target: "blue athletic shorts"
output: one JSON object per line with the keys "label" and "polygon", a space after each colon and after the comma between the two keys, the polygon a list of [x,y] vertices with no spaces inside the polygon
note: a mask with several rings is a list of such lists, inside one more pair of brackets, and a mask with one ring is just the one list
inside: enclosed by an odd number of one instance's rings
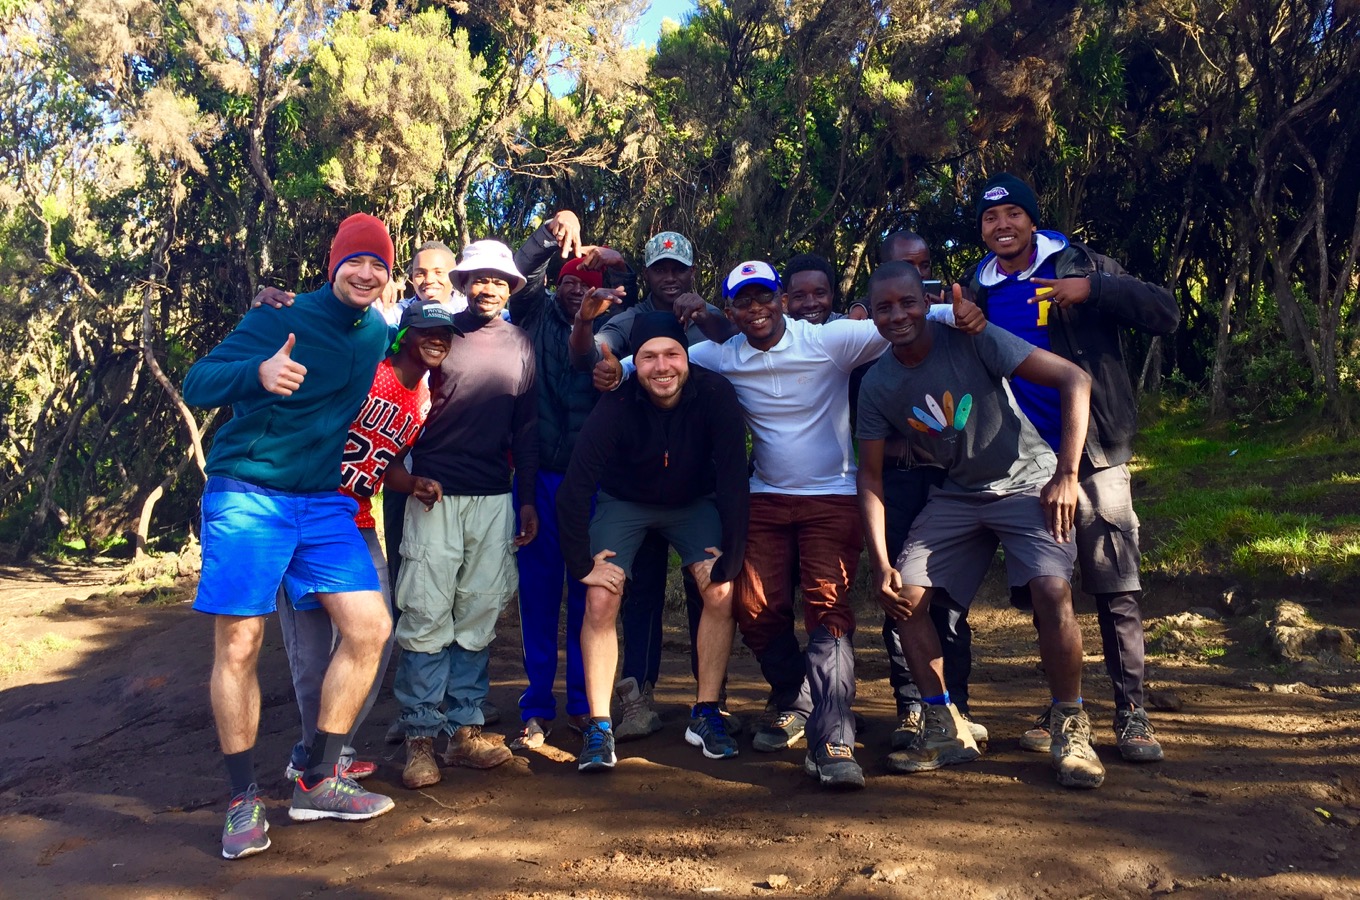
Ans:
{"label": "blue athletic shorts", "polygon": [[194,608],[205,613],[240,616],[264,616],[276,610],[276,592],[281,583],[298,610],[318,608],[316,594],[379,590],[378,578],[368,549],[354,521],[357,501],[336,492],[298,494],[279,491],[220,476],[210,476],[202,500],[202,571]]}

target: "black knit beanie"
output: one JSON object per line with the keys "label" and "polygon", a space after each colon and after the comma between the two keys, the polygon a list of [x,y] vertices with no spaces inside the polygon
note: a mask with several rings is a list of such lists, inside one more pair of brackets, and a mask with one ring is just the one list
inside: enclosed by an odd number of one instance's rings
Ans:
{"label": "black knit beanie", "polygon": [[630,335],[630,347],[635,354],[648,340],[659,337],[672,338],[688,351],[688,339],[685,331],[681,326],[673,313],[657,311],[639,314],[635,317]]}
{"label": "black knit beanie", "polygon": [[1041,226],[1037,199],[1032,189],[1024,182],[1010,173],[1000,173],[990,178],[984,185],[977,203],[976,212],[977,228],[981,231],[982,216],[986,210],[1002,205],[1011,204],[1021,207],[1029,216],[1037,229]]}

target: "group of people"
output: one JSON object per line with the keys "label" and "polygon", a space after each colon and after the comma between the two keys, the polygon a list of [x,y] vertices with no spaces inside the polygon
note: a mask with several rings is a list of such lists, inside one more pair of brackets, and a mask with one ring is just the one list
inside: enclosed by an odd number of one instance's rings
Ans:
{"label": "group of people", "polygon": [[[1095,596],[1107,670],[1114,685],[1116,747],[1131,762],[1163,758],[1144,708],[1138,538],[1128,472],[1137,411],[1120,344],[1123,328],[1170,334],[1180,317],[1172,295],[1041,224],[1037,197],[1022,180],[1002,173],[981,187],[976,219],[988,253],[967,282],[945,290],[932,280],[927,242],[907,231],[887,236],[864,298],[839,312],[837,274],[825,258],[800,253],[778,270],[761,259],[738,263],[723,280],[721,310],[694,292],[695,249],[684,235],[664,230],[646,242],[640,281],[618,250],[584,244],[576,215],[558,211],[516,252],[491,239],[468,243],[460,258],[439,241],[419,246],[407,271],[414,293],[392,327],[375,306],[393,278],[394,246],[382,222],[360,213],[345,219],[332,242],[325,287],[295,298],[272,290],[186,378],[183,396],[194,406],[233,405],[233,418],[214,435],[203,502],[203,572],[195,607],[216,617],[211,697],[231,790],[222,855],[239,859],[270,846],[252,757],[259,714],[257,663],[265,615],[279,609],[304,730],[286,770],[294,782],[291,819],[367,819],[390,811],[394,802],[357,784],[376,767],[354,755],[352,735],[374,702],[395,641],[400,650],[393,690],[401,711],[388,737],[405,743],[404,785],[415,790],[440,781],[440,765],[491,768],[544,743],[558,721],[556,684],[563,596],[567,610],[565,722],[581,734],[580,771],[606,771],[616,764],[616,744],[660,729],[654,708],[669,553],[679,556],[687,598],[696,693],[684,739],[712,760],[737,756],[741,723],[725,706],[727,664],[738,631],[770,684],[766,712],[752,729],[751,749],[774,753],[806,741],[805,770],[826,788],[859,788],[851,586],[866,548],[899,713],[887,767],[912,773],[977,759],[989,736],[967,704],[972,651],[967,611],[1000,542],[1014,605],[1032,611],[1050,699],[1020,745],[1050,755],[1060,785],[1094,789],[1105,777],[1081,698],[1082,645],[1069,582],[1079,560],[1083,588]],[[508,744],[487,734],[490,647],[499,615],[517,595],[527,687],[519,699],[521,730]],[[387,553],[377,539],[370,499],[383,489]],[[795,585],[801,588],[806,642],[796,636]]]}

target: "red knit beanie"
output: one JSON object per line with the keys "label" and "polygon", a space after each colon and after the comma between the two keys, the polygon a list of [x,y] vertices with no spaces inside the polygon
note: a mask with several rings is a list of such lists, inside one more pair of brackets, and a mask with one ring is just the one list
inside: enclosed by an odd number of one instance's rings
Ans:
{"label": "red knit beanie", "polygon": [[575,276],[588,286],[595,289],[603,288],[603,271],[597,270],[585,269],[581,267],[585,257],[574,257],[563,264],[557,276],[557,284],[561,284],[562,279],[569,275]]}
{"label": "red knit beanie", "polygon": [[375,217],[360,212],[349,216],[341,223],[331,244],[328,266],[328,281],[333,283],[336,271],[348,259],[362,255],[370,255],[379,259],[390,273],[394,263],[394,246],[385,224]]}

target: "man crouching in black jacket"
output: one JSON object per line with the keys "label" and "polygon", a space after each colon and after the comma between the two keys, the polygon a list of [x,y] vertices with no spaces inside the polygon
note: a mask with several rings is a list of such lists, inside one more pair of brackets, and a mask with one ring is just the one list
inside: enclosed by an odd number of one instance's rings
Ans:
{"label": "man crouching in black jacket", "polygon": [[[697,635],[699,690],[685,738],[713,760],[737,755],[737,745],[728,733],[718,703],[734,633],[731,581],[742,569],[748,522],[748,489],[743,418],[734,390],[725,378],[688,362],[686,335],[671,312],[652,312],[636,316],[630,337],[637,377],[600,399],[581,430],[557,500],[562,549],[569,574],[588,585],[581,643],[590,718],[577,768],[584,772],[611,769],[616,761],[609,707],[618,651],[615,623],[623,589],[639,546],[650,531],[660,531],[695,576],[704,602]],[[593,516],[589,513],[597,482],[600,487]]]}
{"label": "man crouching in black jacket", "polygon": [[[1155,336],[1173,333],[1181,315],[1170,291],[1131,277],[1118,264],[1057,232],[1039,229],[1040,217],[1035,192],[1016,176],[1002,172],[985,183],[977,204],[978,227],[989,253],[978,266],[970,286],[987,320],[1081,367],[1092,378],[1090,422],[1080,464],[1080,490],[1076,530],[1082,589],[1095,595],[1106,667],[1114,686],[1116,742],[1123,759],[1136,762],[1160,761],[1164,756],[1144,710],[1144,635],[1140,611],[1138,521],[1132,505],[1128,466],[1137,425],[1135,398],[1121,347],[1121,328],[1133,328]],[[1057,452],[1060,427],[1056,393],[1015,377],[1010,384],[1020,408]],[[1051,741],[1046,712],[1020,740],[1025,749],[1047,753]],[[1012,602],[1024,607],[1026,598],[1013,596]]]}

